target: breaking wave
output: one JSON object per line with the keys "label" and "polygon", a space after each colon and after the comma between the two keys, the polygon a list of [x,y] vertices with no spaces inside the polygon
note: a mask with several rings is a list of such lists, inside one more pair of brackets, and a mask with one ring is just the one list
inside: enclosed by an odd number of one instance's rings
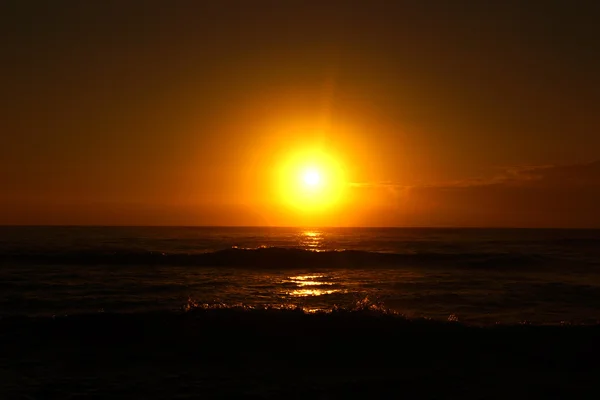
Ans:
{"label": "breaking wave", "polygon": [[499,268],[547,266],[556,260],[546,255],[532,254],[486,253],[385,253],[354,250],[325,251],[321,252],[290,248],[267,247],[253,249],[233,248],[211,252],[191,254],[152,252],[105,251],[98,250],[62,252],[17,252],[0,254],[0,263],[27,264],[84,265],[156,265],[230,267],[274,268],[281,269],[304,267],[350,268],[357,267],[437,265],[441,266],[487,268]]}

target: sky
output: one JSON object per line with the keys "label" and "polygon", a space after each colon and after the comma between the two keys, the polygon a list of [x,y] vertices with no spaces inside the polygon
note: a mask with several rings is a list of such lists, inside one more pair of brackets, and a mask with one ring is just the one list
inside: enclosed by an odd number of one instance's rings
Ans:
{"label": "sky", "polygon": [[[458,1],[261,1],[60,1],[8,0],[0,4],[0,224],[139,225],[483,226],[600,228],[600,37],[600,4],[590,1],[502,2]],[[343,189],[322,208],[302,209],[301,201],[287,201],[294,192],[279,174],[283,164],[304,151],[325,153],[343,173]]]}

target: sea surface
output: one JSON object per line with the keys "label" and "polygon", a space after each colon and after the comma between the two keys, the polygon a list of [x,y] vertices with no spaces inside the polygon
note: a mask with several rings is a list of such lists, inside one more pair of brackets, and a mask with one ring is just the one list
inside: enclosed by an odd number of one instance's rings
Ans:
{"label": "sea surface", "polygon": [[383,307],[408,317],[456,321],[478,325],[503,324],[596,324],[600,318],[600,230],[377,228],[326,228],[176,227],[0,227],[0,316],[58,316],[97,313],[134,313],[160,311],[181,312],[193,307],[301,308],[308,313],[353,308],[359,306]]}

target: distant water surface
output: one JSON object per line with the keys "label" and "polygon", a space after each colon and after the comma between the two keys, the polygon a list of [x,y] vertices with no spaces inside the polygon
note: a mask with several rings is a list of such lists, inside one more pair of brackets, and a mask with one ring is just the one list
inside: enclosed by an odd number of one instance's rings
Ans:
{"label": "distant water surface", "polygon": [[350,307],[367,298],[408,316],[458,320],[480,324],[505,323],[595,323],[600,317],[600,230],[373,228],[329,228],[309,229],[287,228],[135,227],[0,227],[0,315],[57,315],[97,312],[134,312],[158,310],[181,310],[187,303],[283,307],[299,306],[308,311],[329,310],[335,307]]}

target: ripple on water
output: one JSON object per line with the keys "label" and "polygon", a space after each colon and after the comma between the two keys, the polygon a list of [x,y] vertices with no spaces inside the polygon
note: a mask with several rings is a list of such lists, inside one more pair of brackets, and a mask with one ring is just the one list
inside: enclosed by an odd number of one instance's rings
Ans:
{"label": "ripple on water", "polygon": [[291,276],[281,281],[280,284],[287,286],[289,289],[290,283],[294,289],[290,290],[285,290],[285,294],[292,297],[302,297],[327,295],[342,292],[342,290],[337,288],[331,288],[336,283],[333,282],[331,277],[323,274],[307,274],[303,275],[299,275]]}

